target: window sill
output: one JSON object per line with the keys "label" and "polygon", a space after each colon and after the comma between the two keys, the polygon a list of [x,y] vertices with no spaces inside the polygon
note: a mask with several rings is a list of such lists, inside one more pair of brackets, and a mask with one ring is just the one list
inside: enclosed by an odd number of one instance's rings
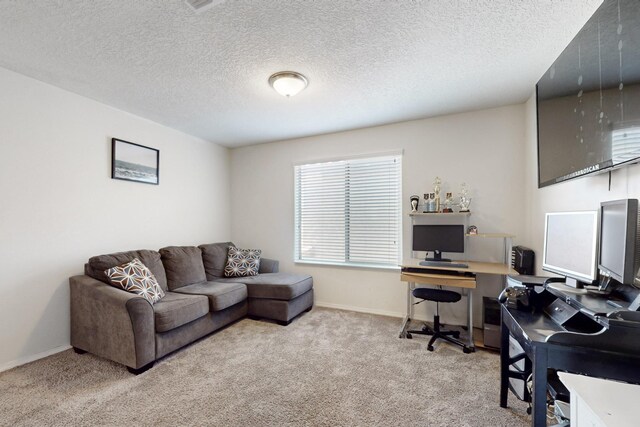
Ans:
{"label": "window sill", "polygon": [[293,260],[295,264],[301,264],[322,266],[335,267],[353,268],[366,269],[381,270],[394,271],[400,271],[400,266],[380,265],[360,263],[342,263],[326,261]]}

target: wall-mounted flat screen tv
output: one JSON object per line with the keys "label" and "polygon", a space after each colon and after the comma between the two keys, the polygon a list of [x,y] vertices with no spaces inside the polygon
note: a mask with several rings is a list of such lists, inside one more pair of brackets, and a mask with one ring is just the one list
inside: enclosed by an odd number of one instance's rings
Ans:
{"label": "wall-mounted flat screen tv", "polygon": [[542,187],[589,174],[601,172],[640,161],[640,2],[636,0],[606,0],[537,83],[538,147],[538,185]]}

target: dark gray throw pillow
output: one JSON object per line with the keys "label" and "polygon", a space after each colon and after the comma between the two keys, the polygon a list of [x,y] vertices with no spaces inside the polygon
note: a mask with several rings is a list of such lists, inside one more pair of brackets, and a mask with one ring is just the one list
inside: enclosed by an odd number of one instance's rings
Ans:
{"label": "dark gray throw pillow", "polygon": [[199,246],[202,252],[202,256],[207,280],[212,281],[218,278],[224,277],[224,271],[227,261],[229,247],[236,247],[232,242],[219,242],[221,243],[204,244]]}
{"label": "dark gray throw pillow", "polygon": [[163,248],[159,250],[165,269],[167,277],[167,282],[169,290],[174,290],[187,285],[206,281],[206,276],[203,263],[201,250],[197,247],[187,246],[182,247],[174,246]]}
{"label": "dark gray throw pillow", "polygon": [[151,272],[157,280],[159,285],[163,290],[167,291],[167,280],[165,271],[160,254],[156,251],[143,249],[139,250],[100,255],[96,256],[90,258],[86,266],[85,273],[90,276],[105,283],[110,284],[110,279],[106,276],[105,271],[111,268],[131,261],[137,257]]}
{"label": "dark gray throw pillow", "polygon": [[224,272],[226,277],[245,277],[258,275],[259,271],[260,263],[261,250],[257,249],[240,249],[230,246],[228,249],[228,254],[227,261]]}

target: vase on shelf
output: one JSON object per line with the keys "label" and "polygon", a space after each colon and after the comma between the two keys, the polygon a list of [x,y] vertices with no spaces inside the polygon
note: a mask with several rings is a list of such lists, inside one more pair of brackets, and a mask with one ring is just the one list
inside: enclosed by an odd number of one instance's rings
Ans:
{"label": "vase on shelf", "polygon": [[452,204],[453,206],[452,193],[447,191],[444,203],[444,207],[442,211],[444,213],[453,213]]}
{"label": "vase on shelf", "polygon": [[440,196],[441,186],[442,180],[438,177],[436,177],[434,181],[434,193],[431,194],[434,196],[434,208],[433,212],[437,213],[440,212]]}
{"label": "vase on shelf", "polygon": [[461,185],[460,196],[459,204],[460,210],[461,213],[469,212],[469,207],[471,202],[471,198],[469,196],[469,191],[468,187],[466,183],[462,183]]}

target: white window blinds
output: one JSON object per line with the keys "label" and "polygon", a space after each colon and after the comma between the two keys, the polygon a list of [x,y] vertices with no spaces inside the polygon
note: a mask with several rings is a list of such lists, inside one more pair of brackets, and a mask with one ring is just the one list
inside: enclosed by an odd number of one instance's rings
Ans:
{"label": "white window blinds", "polygon": [[295,260],[299,262],[312,262],[332,264],[382,266],[398,266],[400,261],[401,209],[401,155],[353,159],[295,166]]}

